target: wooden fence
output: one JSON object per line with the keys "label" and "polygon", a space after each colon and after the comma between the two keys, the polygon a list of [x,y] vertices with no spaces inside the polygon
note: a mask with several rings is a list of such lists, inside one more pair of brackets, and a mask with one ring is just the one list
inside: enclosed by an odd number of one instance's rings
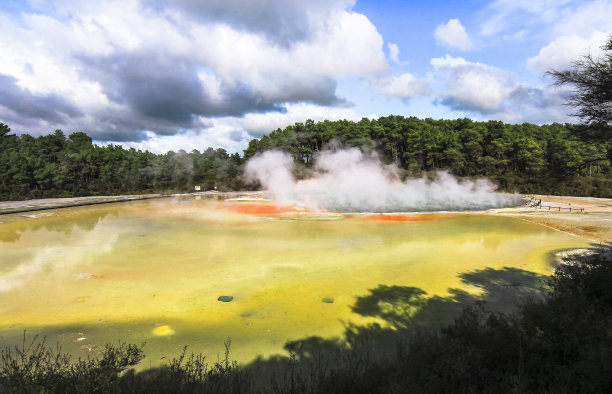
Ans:
{"label": "wooden fence", "polygon": [[561,210],[565,210],[570,212],[579,213],[584,213],[584,208],[572,208],[571,206],[567,207],[554,206],[548,205],[542,205],[542,199],[537,199],[533,197],[528,197],[526,204],[533,208],[540,209],[556,210],[560,212]]}

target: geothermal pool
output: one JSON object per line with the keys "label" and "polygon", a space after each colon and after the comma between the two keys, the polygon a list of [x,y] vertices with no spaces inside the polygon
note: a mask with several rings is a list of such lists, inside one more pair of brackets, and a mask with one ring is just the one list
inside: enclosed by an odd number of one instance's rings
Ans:
{"label": "geothermal pool", "polygon": [[[186,198],[140,201],[0,216],[0,345],[20,342],[24,333],[45,335],[48,343],[60,342],[63,349],[82,356],[97,352],[107,342],[146,343],[144,366],[155,365],[179,354],[184,345],[211,358],[223,353],[223,339],[232,338],[231,357],[242,362],[283,352],[282,347],[288,341],[315,335],[326,338],[341,337],[348,323],[362,325],[381,320],[352,312],[357,297],[366,295],[379,285],[419,287],[430,296],[446,297],[459,289],[477,296],[482,289],[463,280],[466,273],[501,270],[508,267],[536,274],[547,274],[552,269],[548,258],[552,250],[587,246],[589,241],[513,218],[471,213],[445,213],[376,215],[312,212],[254,201],[215,201]],[[493,285],[510,291],[523,285],[494,278]],[[218,301],[219,296],[233,296],[231,302]]]}

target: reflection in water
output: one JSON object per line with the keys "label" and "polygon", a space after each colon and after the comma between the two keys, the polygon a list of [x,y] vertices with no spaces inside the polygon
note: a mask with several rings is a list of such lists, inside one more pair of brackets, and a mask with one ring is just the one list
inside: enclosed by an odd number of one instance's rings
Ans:
{"label": "reflection in water", "polygon": [[6,215],[2,218],[4,223],[0,222],[0,242],[14,242],[20,239],[22,233],[29,232],[34,232],[40,229],[44,229],[49,232],[57,232],[70,235],[74,227],[86,231],[91,231],[110,212],[105,212],[101,209],[95,210],[87,207],[83,210],[87,210],[90,212],[84,212],[78,215],[78,220],[67,220],[63,214],[70,210],[56,210],[55,213],[47,211],[43,212],[28,214],[12,214]]}
{"label": "reflection in water", "polygon": [[[5,255],[6,259],[2,264],[2,275],[0,279],[0,292],[4,292],[24,286],[31,285],[37,286],[40,281],[61,283],[68,274],[78,279],[96,279],[98,275],[82,272],[74,269],[84,270],[99,255],[109,253],[123,230],[98,224],[104,215],[96,215],[96,217],[87,216],[75,223],[60,225],[60,218],[44,218],[42,223],[31,224],[19,233],[25,238],[16,247],[7,250]],[[86,301],[88,297],[78,297],[77,301]],[[22,244],[35,244],[29,247],[20,247]],[[13,227],[14,222],[5,225]]]}
{"label": "reflection in water", "polygon": [[[409,319],[443,321],[439,311],[456,309],[460,301],[471,301],[495,293],[499,304],[506,304],[509,296],[532,285],[531,275],[545,274],[550,268],[545,257],[553,249],[587,246],[581,239],[515,219],[481,215],[437,214],[420,221],[415,213],[405,220],[396,215],[391,219],[323,212],[311,213],[296,209],[252,209],[252,201],[247,209],[226,209],[228,203],[201,200],[165,202],[154,200],[50,211],[54,216],[30,218],[0,224],[0,234],[21,234],[15,241],[0,243],[0,342],[17,341],[23,330],[47,335],[49,341],[61,340],[67,350],[85,356],[109,341],[147,342],[146,352],[153,366],[162,358],[177,355],[186,343],[193,350],[214,356],[223,350],[223,340],[232,337],[232,354],[239,362],[280,352],[286,342],[314,335],[329,339],[343,334],[346,325],[373,324],[406,326]],[[385,302],[360,301],[372,290]]]}

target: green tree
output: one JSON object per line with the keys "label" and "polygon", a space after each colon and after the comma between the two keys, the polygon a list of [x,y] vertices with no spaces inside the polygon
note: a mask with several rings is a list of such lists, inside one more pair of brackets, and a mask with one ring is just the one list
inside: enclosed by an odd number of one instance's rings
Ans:
{"label": "green tree", "polygon": [[[546,73],[553,77],[555,86],[569,85],[574,89],[567,102],[570,107],[575,108],[576,112],[572,114],[577,116],[585,123],[589,125],[599,124],[608,125],[612,122],[612,34],[602,48],[605,52],[601,58],[594,58],[589,54],[573,62],[572,67],[565,70],[551,70]],[[610,127],[605,127],[607,137],[610,137]]]}

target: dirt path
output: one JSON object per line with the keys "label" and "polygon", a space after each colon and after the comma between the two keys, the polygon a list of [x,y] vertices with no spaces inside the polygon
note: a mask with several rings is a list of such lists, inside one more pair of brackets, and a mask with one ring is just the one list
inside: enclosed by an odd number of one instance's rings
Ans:
{"label": "dirt path", "polygon": [[127,195],[111,196],[96,196],[65,198],[59,198],[41,199],[18,201],[0,201],[0,215],[16,213],[21,213],[44,210],[70,207],[101,204],[139,200],[162,198],[177,196],[189,196],[193,195],[208,198],[217,198],[222,199],[244,197],[260,197],[263,192],[219,192],[214,191],[207,192],[180,194],[167,194],[165,195],[159,194]]}
{"label": "dirt path", "polygon": [[67,198],[60,198],[42,199],[18,201],[0,201],[0,215],[15,213],[21,213],[44,210],[78,206],[102,204],[108,203],[148,199],[166,197],[159,194],[147,194],[145,195],[131,195],[109,196],[95,196]]}

